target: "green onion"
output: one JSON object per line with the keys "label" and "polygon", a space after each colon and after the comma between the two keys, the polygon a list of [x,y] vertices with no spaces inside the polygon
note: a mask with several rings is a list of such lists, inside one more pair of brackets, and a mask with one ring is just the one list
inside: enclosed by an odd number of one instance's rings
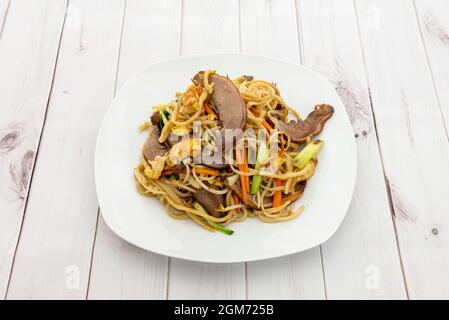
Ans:
{"label": "green onion", "polygon": [[[269,156],[269,150],[264,142],[260,144],[258,152],[255,166],[255,170],[259,170],[262,163],[266,161]],[[258,193],[262,181],[262,177],[257,174],[253,176],[252,180],[250,193],[254,195]]]}
{"label": "green onion", "polygon": [[[211,221],[207,219],[205,219],[208,224],[218,231],[228,235],[232,235],[234,232],[234,231],[222,226],[222,225],[219,224]],[[194,205],[195,208],[200,211],[204,213],[207,213],[205,209],[197,202],[195,202]]]}
{"label": "green onion", "polygon": [[305,168],[308,163],[309,163],[311,159],[315,158],[315,157],[320,150],[324,144],[324,142],[320,140],[316,140],[316,141],[311,142],[304,147],[295,158],[294,161],[294,165],[300,169],[301,169]]}
{"label": "green onion", "polygon": [[223,233],[228,235],[232,235],[234,232],[234,231],[224,227],[219,224],[206,219],[207,223],[217,230]]}
{"label": "green onion", "polygon": [[162,130],[165,125],[168,121],[169,115],[169,113],[164,110],[161,110],[159,111],[160,115],[160,129]]}

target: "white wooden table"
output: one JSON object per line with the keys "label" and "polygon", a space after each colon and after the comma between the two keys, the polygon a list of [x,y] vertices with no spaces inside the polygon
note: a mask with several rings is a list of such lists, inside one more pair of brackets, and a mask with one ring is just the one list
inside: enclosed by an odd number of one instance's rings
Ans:
{"label": "white wooden table", "polygon": [[[28,298],[86,299],[106,298],[171,299],[325,299],[406,299],[449,298],[449,1],[445,0],[174,0],[0,0],[0,297],[8,299]],[[353,125],[358,147],[358,178],[352,204],[340,229],[328,242],[307,252],[263,262],[218,265],[188,262],[157,255],[136,248],[115,236],[106,226],[100,215],[94,187],[93,158],[97,130],[108,104],[127,78],[145,66],[159,60],[186,54],[219,51],[258,53],[305,65],[319,72],[332,82],[345,104]]]}

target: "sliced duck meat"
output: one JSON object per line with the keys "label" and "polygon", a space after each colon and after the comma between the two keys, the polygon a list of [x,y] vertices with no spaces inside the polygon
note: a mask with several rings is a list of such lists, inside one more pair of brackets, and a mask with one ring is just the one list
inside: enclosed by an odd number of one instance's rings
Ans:
{"label": "sliced duck meat", "polygon": [[165,156],[169,150],[169,148],[163,144],[159,143],[159,131],[157,127],[153,127],[153,128],[149,134],[143,146],[142,151],[144,156],[147,161],[152,161],[158,156]]}
{"label": "sliced duck meat", "polygon": [[[218,113],[222,128],[227,129],[244,129],[246,124],[247,114],[246,106],[236,86],[229,78],[215,74],[211,74],[208,78],[209,82],[214,85],[212,95],[212,101]],[[203,78],[204,72],[200,72],[194,77],[194,81],[198,82],[199,81],[203,83]]]}
{"label": "sliced duck meat", "polygon": [[307,180],[305,180],[298,182],[295,186],[295,192],[286,196],[282,199],[283,203],[285,201],[290,201],[290,203],[292,203],[299,199],[303,194],[307,183]]}
{"label": "sliced duck meat", "polygon": [[333,115],[334,109],[332,106],[326,104],[316,105],[314,110],[309,114],[305,120],[300,120],[296,122],[290,123],[286,123],[282,121],[279,121],[279,129],[285,133],[290,136],[292,142],[297,143],[297,144],[306,142],[309,137],[315,136],[319,134],[322,130],[327,120]]}
{"label": "sliced duck meat", "polygon": [[217,218],[225,217],[227,213],[217,210],[222,207],[224,207],[225,201],[225,197],[222,195],[217,195],[208,191],[202,188],[196,191],[193,196],[204,208],[209,214]]}
{"label": "sliced duck meat", "polygon": [[155,111],[151,117],[151,121],[152,125],[159,128],[160,124],[160,114],[157,110],[156,113]]}
{"label": "sliced duck meat", "polygon": [[184,173],[186,172],[186,168],[184,164],[180,163],[173,166],[169,166],[167,165],[165,166],[163,171],[162,174],[175,174]]}

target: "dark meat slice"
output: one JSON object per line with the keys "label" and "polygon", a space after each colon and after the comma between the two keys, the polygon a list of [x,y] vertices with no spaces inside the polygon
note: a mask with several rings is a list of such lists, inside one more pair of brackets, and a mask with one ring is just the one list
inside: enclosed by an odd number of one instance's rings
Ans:
{"label": "dark meat slice", "polygon": [[196,191],[193,196],[204,208],[209,214],[217,218],[220,218],[226,216],[227,212],[218,211],[219,208],[224,207],[225,201],[225,197],[222,195],[217,195],[210,192],[205,189],[201,188]]}
{"label": "dark meat slice", "polygon": [[322,130],[327,120],[333,115],[334,109],[332,106],[326,104],[316,105],[314,111],[309,114],[305,120],[299,120],[298,122],[290,123],[286,123],[282,121],[279,121],[279,129],[285,133],[290,136],[292,142],[299,144],[300,143],[304,143],[310,137],[318,135]]}
{"label": "dark meat slice", "polygon": [[143,146],[142,151],[144,156],[147,161],[152,161],[158,156],[165,156],[166,154],[169,150],[169,148],[163,144],[159,143],[159,133],[158,128],[154,127],[149,134]]}
{"label": "dark meat slice", "polygon": [[[160,124],[161,120],[160,113],[159,111],[155,111],[151,117],[151,122],[155,130],[157,131],[158,135],[160,135]],[[170,134],[167,140],[166,141],[167,144],[171,147],[182,140],[182,137],[174,135],[175,134]]]}
{"label": "dark meat slice", "polygon": [[155,111],[151,117],[151,121],[152,125],[158,128],[159,128],[160,124],[160,115],[159,111]]}
{"label": "dark meat slice", "polygon": [[[211,74],[208,79],[211,84],[214,84],[212,96],[212,100],[218,113],[219,119],[223,129],[244,129],[246,125],[247,113],[246,106],[240,94],[238,89],[235,85],[229,78],[215,74]],[[203,82],[203,76],[204,72],[200,72],[194,77],[194,81],[198,82],[199,81]]]}
{"label": "dark meat slice", "polygon": [[282,199],[283,203],[285,201],[290,201],[290,203],[292,203],[299,199],[303,194],[307,183],[307,180],[305,180],[298,182],[295,186],[295,193],[290,194],[286,196]]}
{"label": "dark meat slice", "polygon": [[184,173],[186,172],[186,168],[184,164],[180,163],[173,166],[167,166],[169,165],[164,166],[163,174],[175,174]]}

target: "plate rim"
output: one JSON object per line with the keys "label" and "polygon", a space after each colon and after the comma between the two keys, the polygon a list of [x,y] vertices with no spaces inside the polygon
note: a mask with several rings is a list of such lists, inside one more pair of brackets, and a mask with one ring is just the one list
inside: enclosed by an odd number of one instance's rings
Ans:
{"label": "plate rim", "polygon": [[98,158],[100,139],[103,134],[104,127],[112,106],[117,97],[121,91],[126,89],[130,83],[142,73],[153,66],[174,61],[185,60],[192,58],[219,56],[240,56],[261,58],[288,65],[295,68],[303,69],[319,78],[330,86],[343,107],[345,120],[350,126],[353,129],[346,107],[341,98],[336,91],[332,83],[322,75],[308,67],[301,64],[296,64],[289,61],[266,55],[258,54],[223,51],[218,52],[198,53],[178,56],[160,60],[146,65],[130,76],[122,85],[112,98],[107,109],[103,115],[97,134],[95,145],[94,160],[94,175],[96,195],[100,211],[104,221],[108,228],[116,235],[125,241],[143,250],[164,256],[188,261],[210,263],[214,264],[229,263],[238,263],[258,261],[278,258],[292,255],[310,250],[325,243],[333,236],[343,223],[351,204],[353,197],[357,178],[358,160],[357,144],[354,135],[351,136],[351,146],[353,150],[353,161],[354,165],[351,176],[352,176],[350,195],[346,200],[343,207],[345,208],[344,213],[336,224],[332,231],[322,240],[313,245],[308,246],[299,250],[295,249],[277,254],[268,253],[260,254],[244,259],[218,259],[198,258],[180,253],[171,253],[157,248],[148,249],[133,240],[121,235],[120,231],[114,228],[113,225],[101,208],[102,199],[99,186],[98,169]]}

